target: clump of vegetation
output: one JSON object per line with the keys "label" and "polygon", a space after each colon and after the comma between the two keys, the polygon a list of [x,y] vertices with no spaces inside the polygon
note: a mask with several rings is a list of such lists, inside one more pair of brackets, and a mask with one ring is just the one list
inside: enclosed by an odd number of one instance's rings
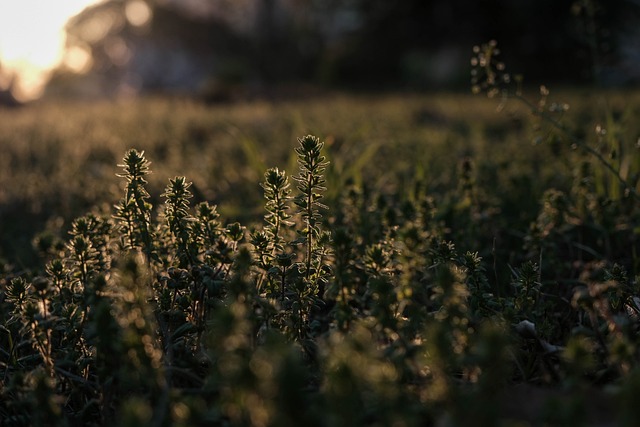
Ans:
{"label": "clump of vegetation", "polygon": [[[322,140],[310,134],[299,139],[289,164],[298,171],[292,176],[279,167],[263,168],[258,175],[264,205],[249,223],[204,198],[203,187],[179,175],[158,186],[144,150],[127,150],[120,166],[123,186],[114,207],[99,205],[70,223],[65,238],[52,232],[55,222],[34,241],[44,260],[43,267],[19,268],[3,263],[0,275],[0,417],[3,425],[189,425],[314,426],[471,424],[493,426],[501,423],[587,425],[604,417],[621,425],[634,425],[637,409],[628,403],[637,392],[639,371],[638,336],[638,185],[640,161],[624,116],[612,111],[605,124],[588,134],[579,123],[568,122],[568,106],[551,102],[545,88],[536,103],[527,100],[518,78],[510,76],[499,61],[496,43],[475,48],[473,90],[499,96],[515,131],[520,145],[507,145],[504,127],[473,129],[474,124],[447,123],[469,138],[492,134],[491,143],[462,146],[448,169],[427,156],[427,166],[398,160],[395,179],[372,181],[368,171],[392,152],[389,146],[372,141],[348,164],[349,148],[338,138]],[[434,117],[423,110],[412,119],[413,126],[434,128]],[[254,145],[244,140],[244,152],[257,169],[261,162]],[[513,107],[522,104],[533,117],[530,132],[522,131],[524,115]],[[451,153],[445,143],[433,146],[434,153]],[[529,145],[523,137],[542,137]]]}

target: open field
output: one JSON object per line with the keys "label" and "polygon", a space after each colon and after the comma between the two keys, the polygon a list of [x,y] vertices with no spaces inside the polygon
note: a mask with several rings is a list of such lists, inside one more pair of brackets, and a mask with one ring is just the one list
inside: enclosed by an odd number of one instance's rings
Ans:
{"label": "open field", "polygon": [[[638,409],[627,402],[640,390],[640,341],[638,337],[640,251],[640,91],[553,90],[542,107],[537,91],[526,96],[535,108],[512,98],[497,111],[500,100],[464,94],[329,95],[305,100],[208,105],[180,99],[150,99],[119,103],[47,105],[0,111],[0,324],[0,416],[10,426],[57,420],[55,425],[108,424],[116,420],[133,425],[370,425],[471,425],[547,422],[556,425],[634,425]],[[289,188],[274,175],[265,182],[265,172],[274,166],[287,172]],[[220,218],[206,210],[216,204]],[[309,133],[325,143],[315,146]],[[32,408],[44,409],[29,419]]]}
{"label": "open field", "polygon": [[[32,266],[31,239],[50,222],[55,230],[69,225],[70,220],[95,208],[109,207],[120,194],[117,165],[128,148],[142,149],[153,164],[153,174],[149,178],[152,197],[157,201],[169,177],[184,175],[193,182],[197,200],[214,201],[229,219],[254,220],[262,215],[260,180],[267,167],[295,168],[294,149],[296,138],[311,132],[327,142],[326,153],[330,160],[328,197],[335,198],[350,180],[385,193],[409,196],[413,186],[424,186],[427,193],[438,198],[449,198],[448,192],[457,188],[462,160],[469,157],[474,163],[473,177],[487,197],[502,210],[501,217],[520,226],[534,219],[541,195],[547,188],[570,189],[581,152],[571,152],[570,142],[556,141],[534,145],[535,138],[547,138],[546,130],[536,131],[539,122],[513,100],[501,114],[496,111],[499,101],[476,96],[443,94],[439,95],[337,96],[272,104],[264,102],[231,105],[209,106],[181,100],[148,100],[117,104],[42,105],[24,109],[0,111],[0,134],[0,228],[2,239],[0,256],[14,263]],[[617,118],[615,134],[634,148],[639,126],[633,122],[640,108],[640,94],[616,93],[590,95],[575,91],[553,95],[571,106],[566,122],[591,141],[596,140],[595,126]]]}

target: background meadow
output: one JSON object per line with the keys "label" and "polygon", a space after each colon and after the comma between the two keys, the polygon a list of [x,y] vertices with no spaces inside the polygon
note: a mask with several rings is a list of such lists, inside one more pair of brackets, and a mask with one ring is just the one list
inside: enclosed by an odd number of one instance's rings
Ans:
{"label": "background meadow", "polygon": [[[260,179],[267,167],[295,168],[295,138],[312,132],[326,141],[325,155],[331,160],[326,176],[330,183],[327,196],[334,201],[350,182],[389,194],[408,195],[421,185],[427,193],[452,203],[454,196],[447,191],[459,188],[462,161],[469,158],[474,166],[470,176],[481,185],[484,194],[507,219],[523,225],[534,218],[543,192],[549,188],[570,189],[584,154],[560,140],[514,99],[502,111],[498,112],[499,100],[464,94],[437,94],[421,95],[408,93],[392,95],[330,95],[307,99],[275,102],[258,101],[224,105],[208,105],[184,99],[146,99],[134,102],[85,104],[45,104],[22,110],[4,110],[2,124],[2,220],[2,257],[16,265],[32,266],[36,259],[31,240],[50,223],[53,232],[77,216],[95,208],[108,209],[121,190],[116,167],[127,148],[143,150],[154,165],[149,185],[157,201],[169,177],[185,175],[194,182],[195,199],[216,202],[229,219],[254,221],[262,215]],[[611,145],[623,140],[632,154],[637,130],[632,121],[639,107],[636,93],[575,90],[554,93],[554,97],[572,106],[562,119],[600,150],[616,150]],[[601,174],[597,191],[606,192],[608,176]],[[604,139],[595,132],[596,126],[608,129],[613,128]],[[537,102],[538,93],[530,97]]]}
{"label": "background meadow", "polygon": [[[422,425],[440,422],[464,426],[471,417],[481,425],[537,425],[543,421],[568,425],[633,425],[634,406],[626,404],[637,389],[638,179],[638,95],[633,92],[563,90],[547,95],[545,89],[523,95],[532,103],[461,94],[328,95],[305,99],[210,105],[179,98],[151,98],[128,102],[45,104],[2,112],[1,224],[2,248],[2,415],[5,425],[100,425],[114,421],[134,425],[300,425]],[[303,182],[312,183],[310,204],[290,193],[305,192]]]}

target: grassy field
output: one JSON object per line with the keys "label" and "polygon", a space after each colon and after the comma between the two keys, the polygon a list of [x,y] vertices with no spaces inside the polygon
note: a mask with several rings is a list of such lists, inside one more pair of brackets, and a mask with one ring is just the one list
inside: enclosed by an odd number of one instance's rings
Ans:
{"label": "grassy field", "polygon": [[[435,94],[431,95],[338,96],[280,103],[257,102],[231,105],[209,106],[181,100],[146,100],[124,103],[49,105],[3,111],[0,126],[1,165],[0,180],[1,256],[12,263],[31,267],[35,261],[30,247],[33,236],[51,224],[53,231],[67,227],[72,219],[93,209],[109,208],[120,192],[117,164],[129,147],[144,151],[153,164],[153,175],[149,177],[151,193],[156,202],[169,177],[184,175],[193,181],[197,200],[215,202],[228,219],[254,220],[262,215],[260,179],[267,167],[296,168],[293,150],[298,136],[313,133],[326,141],[326,154],[330,160],[328,197],[335,199],[349,181],[388,194],[409,194],[417,184],[436,197],[444,197],[458,185],[461,162],[467,157],[474,163],[473,178],[489,199],[493,199],[518,226],[532,220],[545,188],[570,189],[577,159],[582,153],[572,153],[568,142],[556,141],[535,145],[535,139],[553,137],[537,130],[538,121],[513,101],[501,114],[496,111],[499,101],[466,95]],[[592,95],[575,91],[563,93],[557,97],[571,105],[566,122],[591,141],[596,139],[595,126],[617,118],[615,136],[633,144],[638,130],[632,119],[639,108],[638,94],[602,93]]]}
{"label": "grassy field", "polygon": [[[208,105],[181,99],[149,99],[118,103],[43,105],[0,111],[0,321],[0,416],[8,425],[58,425],[107,424],[115,420],[136,425],[428,425],[438,422],[517,425],[596,425],[615,412],[617,425],[633,425],[637,409],[625,403],[640,387],[638,323],[640,133],[640,92],[564,89],[543,97],[536,90],[509,102],[464,94],[329,95],[305,100]],[[266,177],[265,172],[273,166],[286,171],[290,186]],[[584,411],[594,399],[603,401],[605,409]],[[116,365],[103,355],[118,354]],[[148,160],[151,174],[140,173]],[[173,179],[184,175],[190,186]],[[220,218],[206,210],[215,205]],[[315,146],[308,134],[325,143]]]}

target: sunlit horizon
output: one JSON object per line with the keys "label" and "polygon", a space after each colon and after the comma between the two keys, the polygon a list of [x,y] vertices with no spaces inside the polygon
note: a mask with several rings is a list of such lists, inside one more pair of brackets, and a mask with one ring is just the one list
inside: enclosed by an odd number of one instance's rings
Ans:
{"label": "sunlit horizon", "polygon": [[18,2],[3,2],[0,6],[0,90],[7,89],[12,79],[14,79],[13,95],[20,101],[29,101],[41,96],[50,73],[63,59],[65,40],[64,26],[68,20],[88,6],[99,2],[102,0],[67,0],[54,2],[50,0],[22,0]]}

